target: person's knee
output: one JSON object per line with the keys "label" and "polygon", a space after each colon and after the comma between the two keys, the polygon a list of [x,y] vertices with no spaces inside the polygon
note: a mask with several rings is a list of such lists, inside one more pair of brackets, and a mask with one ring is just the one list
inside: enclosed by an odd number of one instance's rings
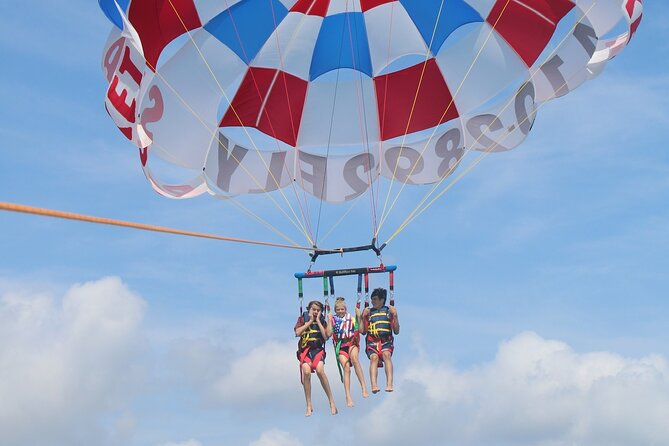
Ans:
{"label": "person's knee", "polygon": [[382,356],[385,362],[386,361],[390,361],[392,356],[390,351],[387,350],[382,352]]}
{"label": "person's knee", "polygon": [[378,354],[374,353],[375,354],[371,354],[370,359],[371,362],[373,363],[377,363],[379,361],[379,357]]}
{"label": "person's knee", "polygon": [[301,367],[304,375],[305,375],[305,379],[306,378],[310,377],[311,371],[311,366],[307,363],[303,363]]}

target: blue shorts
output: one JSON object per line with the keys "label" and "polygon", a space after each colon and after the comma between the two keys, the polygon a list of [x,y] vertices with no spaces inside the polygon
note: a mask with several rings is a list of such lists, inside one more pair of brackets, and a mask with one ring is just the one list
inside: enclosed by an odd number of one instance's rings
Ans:
{"label": "blue shorts", "polygon": [[365,350],[367,357],[371,359],[371,356],[374,354],[378,355],[380,360],[382,357],[382,353],[385,351],[389,351],[392,356],[394,349],[394,339],[392,335],[384,339],[376,338],[372,338],[369,336],[367,336],[366,341],[366,348]]}

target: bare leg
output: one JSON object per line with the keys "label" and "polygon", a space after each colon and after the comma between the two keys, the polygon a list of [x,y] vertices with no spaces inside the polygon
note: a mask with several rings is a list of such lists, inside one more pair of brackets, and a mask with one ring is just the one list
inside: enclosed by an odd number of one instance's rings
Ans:
{"label": "bare leg", "polygon": [[393,392],[393,366],[391,357],[391,353],[388,351],[382,351],[382,355],[384,363],[387,385],[385,391],[388,392]]}
{"label": "bare leg", "polygon": [[367,398],[369,396],[367,390],[364,375],[359,359],[359,347],[352,346],[349,351],[351,362],[355,371],[355,373],[361,385],[363,398]]}
{"label": "bare leg", "polygon": [[311,367],[306,363],[301,364],[302,371],[304,392],[306,401],[306,411],[305,416],[311,416],[313,411],[311,399]]}
{"label": "bare leg", "polygon": [[346,399],[346,403],[348,407],[353,407],[353,403],[350,390],[350,374],[351,376],[350,367],[350,363],[348,359],[345,355],[339,355],[339,361],[343,370],[343,382],[345,390]]}
{"label": "bare leg", "polygon": [[371,390],[374,394],[379,392],[380,390],[377,383],[378,365],[379,358],[377,354],[373,353],[375,354],[371,354],[370,361],[370,372]]}
{"label": "bare leg", "polygon": [[316,368],[316,373],[319,379],[329,401],[331,413],[332,415],[336,415],[338,412],[334,400],[327,376],[326,375],[324,369],[324,365],[321,361]]}

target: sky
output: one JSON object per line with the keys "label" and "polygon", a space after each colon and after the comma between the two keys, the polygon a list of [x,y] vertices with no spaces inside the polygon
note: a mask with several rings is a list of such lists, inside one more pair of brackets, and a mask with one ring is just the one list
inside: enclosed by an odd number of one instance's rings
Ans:
{"label": "sky", "polygon": [[[528,139],[513,151],[488,156],[384,249],[383,262],[398,265],[395,282],[401,333],[395,338],[395,392],[362,398],[353,379],[354,408],[346,408],[331,350],[326,367],[340,411],[332,418],[321,388],[314,386],[314,416],[306,419],[292,328],[299,311],[294,274],[309,267],[304,252],[170,235],[4,212],[0,219],[0,444],[16,446],[62,445],[197,446],[298,446],[310,444],[457,445],[628,446],[669,444],[669,335],[666,328],[669,317],[669,157],[665,135],[669,124],[669,7],[663,0],[644,1],[644,20],[629,47],[609,64],[601,76],[541,109]],[[0,201],[257,240],[283,241],[227,203],[207,197],[176,201],[158,196],[145,181],[135,149],[117,130],[103,108],[106,83],[99,66],[110,25],[94,1],[50,2],[4,0],[0,5]],[[376,256],[367,253],[319,258],[318,270],[377,264]],[[355,218],[339,227],[332,243],[367,244]],[[404,193],[396,211],[405,215],[426,191],[421,188]],[[337,294],[355,300],[355,279],[337,281]],[[319,281],[305,283],[306,298],[321,296]],[[386,278],[373,276],[371,286],[385,286]],[[268,203],[249,198],[249,205],[260,209]],[[278,220],[275,210],[267,208],[265,215]]]}

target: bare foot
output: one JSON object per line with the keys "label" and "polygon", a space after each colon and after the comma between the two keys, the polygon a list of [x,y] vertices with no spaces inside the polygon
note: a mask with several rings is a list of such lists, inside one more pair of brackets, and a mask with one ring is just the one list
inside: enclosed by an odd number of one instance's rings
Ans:
{"label": "bare foot", "polygon": [[377,387],[371,387],[373,388],[371,390],[373,394],[375,394],[379,392],[381,390]]}
{"label": "bare foot", "polygon": [[366,389],[363,389],[362,396],[363,398],[367,398],[369,395]]}
{"label": "bare foot", "polygon": [[347,407],[354,407],[354,403],[353,403],[352,399],[347,399],[346,403],[347,405]]}
{"label": "bare foot", "polygon": [[393,392],[393,390],[392,386],[388,386],[385,390],[387,392]]}
{"label": "bare foot", "polygon": [[313,409],[311,407],[307,407],[305,415],[306,417],[310,417],[312,414],[313,413]]}
{"label": "bare foot", "polygon": [[335,407],[337,406],[331,405],[330,407],[331,411],[331,415],[336,415],[338,412],[337,408]]}

